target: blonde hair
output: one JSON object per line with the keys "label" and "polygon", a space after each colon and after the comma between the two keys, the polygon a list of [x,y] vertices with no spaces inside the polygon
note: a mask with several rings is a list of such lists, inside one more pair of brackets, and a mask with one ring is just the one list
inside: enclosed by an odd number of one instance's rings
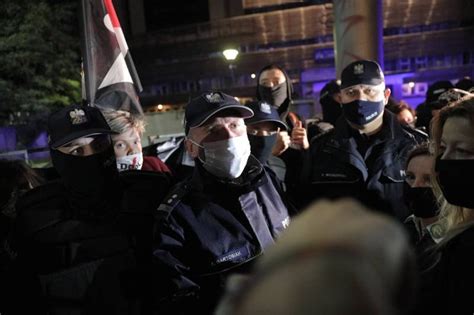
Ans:
{"label": "blonde hair", "polygon": [[145,123],[143,119],[134,115],[127,111],[106,109],[102,109],[102,112],[109,125],[112,130],[121,134],[122,133],[126,132],[132,128],[134,128],[138,131],[141,136],[145,130]]}
{"label": "blonde hair", "polygon": [[[437,158],[440,154],[440,144],[444,125],[447,119],[454,117],[460,117],[468,119],[474,124],[474,94],[468,93],[467,95],[443,108],[438,115],[433,118],[431,126],[432,143],[432,151]],[[453,232],[451,236],[455,235],[474,223],[474,210],[468,209],[448,203],[443,195],[438,181],[435,175],[433,178],[433,189],[440,205],[440,218],[444,219],[446,230],[446,232]],[[434,169],[432,174],[435,174]]]}

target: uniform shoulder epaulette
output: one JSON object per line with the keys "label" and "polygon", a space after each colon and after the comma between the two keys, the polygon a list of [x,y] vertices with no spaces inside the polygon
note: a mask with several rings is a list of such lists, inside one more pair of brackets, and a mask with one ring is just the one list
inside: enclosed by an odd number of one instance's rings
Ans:
{"label": "uniform shoulder epaulette", "polygon": [[331,128],[331,129],[324,131],[310,139],[310,145],[314,143],[322,141],[331,135],[335,132],[335,128]]}
{"label": "uniform shoulder epaulette", "polygon": [[406,135],[413,139],[418,143],[420,143],[428,140],[429,137],[427,133],[421,130],[416,128],[412,128],[408,126],[402,126],[402,128]]}
{"label": "uniform shoulder epaulette", "polygon": [[172,212],[186,194],[188,190],[189,186],[187,182],[179,183],[172,188],[168,194],[164,199],[157,209],[155,215],[159,219],[168,219]]}

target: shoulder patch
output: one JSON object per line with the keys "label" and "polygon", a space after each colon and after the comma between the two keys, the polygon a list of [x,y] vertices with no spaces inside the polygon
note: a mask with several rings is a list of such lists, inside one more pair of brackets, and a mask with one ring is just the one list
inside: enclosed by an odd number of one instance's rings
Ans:
{"label": "shoulder patch", "polygon": [[419,144],[423,142],[428,141],[428,134],[421,130],[420,129],[403,126],[402,127],[402,128],[405,134],[410,138],[414,140]]}
{"label": "shoulder patch", "polygon": [[330,136],[335,132],[335,128],[331,128],[331,129],[324,131],[310,139],[310,146],[317,142],[327,141]]}
{"label": "shoulder patch", "polygon": [[178,184],[172,188],[169,194],[165,197],[163,201],[155,211],[155,217],[158,219],[162,219],[166,220],[170,216],[172,212],[186,194],[188,190],[187,182],[183,182]]}

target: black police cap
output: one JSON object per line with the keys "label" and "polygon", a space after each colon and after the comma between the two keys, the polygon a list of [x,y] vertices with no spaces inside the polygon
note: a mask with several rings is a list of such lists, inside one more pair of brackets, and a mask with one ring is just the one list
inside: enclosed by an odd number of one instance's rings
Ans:
{"label": "black police cap", "polygon": [[344,68],[341,74],[341,89],[360,84],[373,85],[379,85],[385,81],[383,72],[380,66],[377,62],[369,60],[360,60],[351,63]]}
{"label": "black police cap", "polygon": [[245,119],[245,123],[248,125],[261,122],[273,122],[277,124],[282,130],[287,130],[288,128],[286,124],[281,120],[276,107],[272,106],[264,101],[254,101],[247,104],[247,106],[255,113],[252,117]]}
{"label": "black police cap", "polygon": [[49,116],[47,128],[49,137],[49,144],[51,148],[55,149],[72,141],[79,138],[95,135],[106,134],[118,134],[111,130],[100,110],[96,107],[80,105],[71,105],[53,113]]}
{"label": "black police cap", "polygon": [[190,128],[202,126],[207,120],[219,112],[228,109],[233,109],[243,118],[248,118],[253,116],[253,113],[251,109],[241,104],[233,97],[222,92],[209,92],[201,95],[193,99],[187,104],[185,112],[185,131],[187,135]]}

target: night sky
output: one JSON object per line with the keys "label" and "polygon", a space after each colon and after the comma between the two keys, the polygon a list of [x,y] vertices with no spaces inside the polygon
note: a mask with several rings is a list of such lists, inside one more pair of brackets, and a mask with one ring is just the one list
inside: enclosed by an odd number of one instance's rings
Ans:
{"label": "night sky", "polygon": [[144,0],[144,5],[146,20],[146,25],[148,30],[155,30],[183,25],[203,22],[207,22],[209,19],[208,6],[208,0],[176,0],[168,1]]}

